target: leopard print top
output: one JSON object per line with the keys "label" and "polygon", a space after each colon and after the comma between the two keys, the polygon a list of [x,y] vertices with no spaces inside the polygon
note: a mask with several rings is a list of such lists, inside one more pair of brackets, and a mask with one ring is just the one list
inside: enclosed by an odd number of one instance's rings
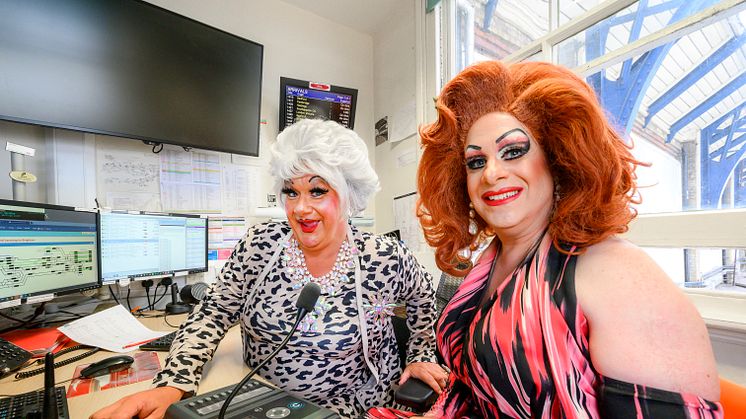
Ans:
{"label": "leopard print top", "polygon": [[[403,245],[387,237],[377,236],[351,227],[347,235],[359,250],[355,272],[349,273],[350,283],[341,284],[336,296],[325,296],[331,308],[326,312],[322,328],[317,332],[296,332],[284,349],[257,374],[292,394],[335,411],[343,417],[358,417],[370,407],[390,405],[393,399],[392,383],[398,381],[401,371],[396,340],[387,310],[374,310],[388,303],[405,303],[411,336],[408,345],[407,362],[434,361],[435,340],[434,335],[435,310],[432,278]],[[296,310],[294,303],[300,292],[286,275],[283,258],[278,257],[291,231],[288,224],[271,222],[253,226],[237,245],[214,285],[179,330],[163,369],[154,379],[154,386],[173,386],[188,392],[196,390],[205,363],[210,360],[219,342],[229,327],[240,321],[244,345],[244,361],[253,368],[275,349],[292,325]]]}

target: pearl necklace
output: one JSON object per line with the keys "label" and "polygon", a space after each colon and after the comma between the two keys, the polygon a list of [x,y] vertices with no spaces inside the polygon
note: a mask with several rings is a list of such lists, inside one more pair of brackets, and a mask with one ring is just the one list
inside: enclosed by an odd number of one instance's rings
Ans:
{"label": "pearl necklace", "polygon": [[[299,247],[296,239],[292,237],[283,244],[284,252],[282,259],[286,264],[285,271],[293,283],[292,289],[300,289],[309,282],[315,282],[320,286],[322,294],[332,297],[337,296],[339,284],[351,282],[348,276],[349,271],[355,267],[353,256],[359,252],[356,247],[351,245],[345,240],[341,246],[334,264],[330,271],[319,277],[314,277],[309,271],[305,260],[305,256]],[[326,297],[322,295],[318,299],[313,312],[307,314],[301,323],[300,328],[302,332],[318,332],[320,328],[320,322],[331,308],[331,304],[326,301]]]}

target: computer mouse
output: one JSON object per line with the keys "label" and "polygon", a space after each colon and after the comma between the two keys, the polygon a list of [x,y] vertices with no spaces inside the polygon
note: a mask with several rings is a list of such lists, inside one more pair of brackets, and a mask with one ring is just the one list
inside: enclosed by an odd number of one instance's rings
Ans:
{"label": "computer mouse", "polygon": [[79,375],[83,378],[91,378],[123,370],[129,368],[134,361],[134,360],[131,356],[123,355],[110,357],[92,364],[83,369]]}

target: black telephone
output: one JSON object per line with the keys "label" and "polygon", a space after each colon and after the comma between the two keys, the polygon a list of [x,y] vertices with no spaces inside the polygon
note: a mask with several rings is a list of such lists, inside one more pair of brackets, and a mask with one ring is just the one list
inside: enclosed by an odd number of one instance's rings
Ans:
{"label": "black telephone", "polygon": [[46,355],[44,360],[45,366],[44,389],[16,395],[0,399],[0,417],[15,417],[30,418],[53,419],[69,419],[69,414],[64,385],[55,387],[54,362],[54,356],[51,352]]}

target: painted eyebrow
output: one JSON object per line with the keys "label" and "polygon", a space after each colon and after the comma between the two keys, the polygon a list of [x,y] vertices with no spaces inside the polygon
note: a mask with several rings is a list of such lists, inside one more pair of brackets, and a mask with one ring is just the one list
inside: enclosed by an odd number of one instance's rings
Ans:
{"label": "painted eyebrow", "polygon": [[515,132],[520,132],[527,136],[528,138],[528,135],[523,129],[519,128],[514,128],[504,133],[498,137],[494,142],[498,143],[503,139],[511,134]]}
{"label": "painted eyebrow", "polygon": [[325,180],[320,176],[318,175],[313,175],[315,176],[310,177],[308,181],[309,183],[313,181],[313,180],[317,178],[323,181]]}
{"label": "painted eyebrow", "polygon": [[467,151],[469,149],[481,150],[482,148],[482,147],[475,145],[467,145],[466,147]]}

